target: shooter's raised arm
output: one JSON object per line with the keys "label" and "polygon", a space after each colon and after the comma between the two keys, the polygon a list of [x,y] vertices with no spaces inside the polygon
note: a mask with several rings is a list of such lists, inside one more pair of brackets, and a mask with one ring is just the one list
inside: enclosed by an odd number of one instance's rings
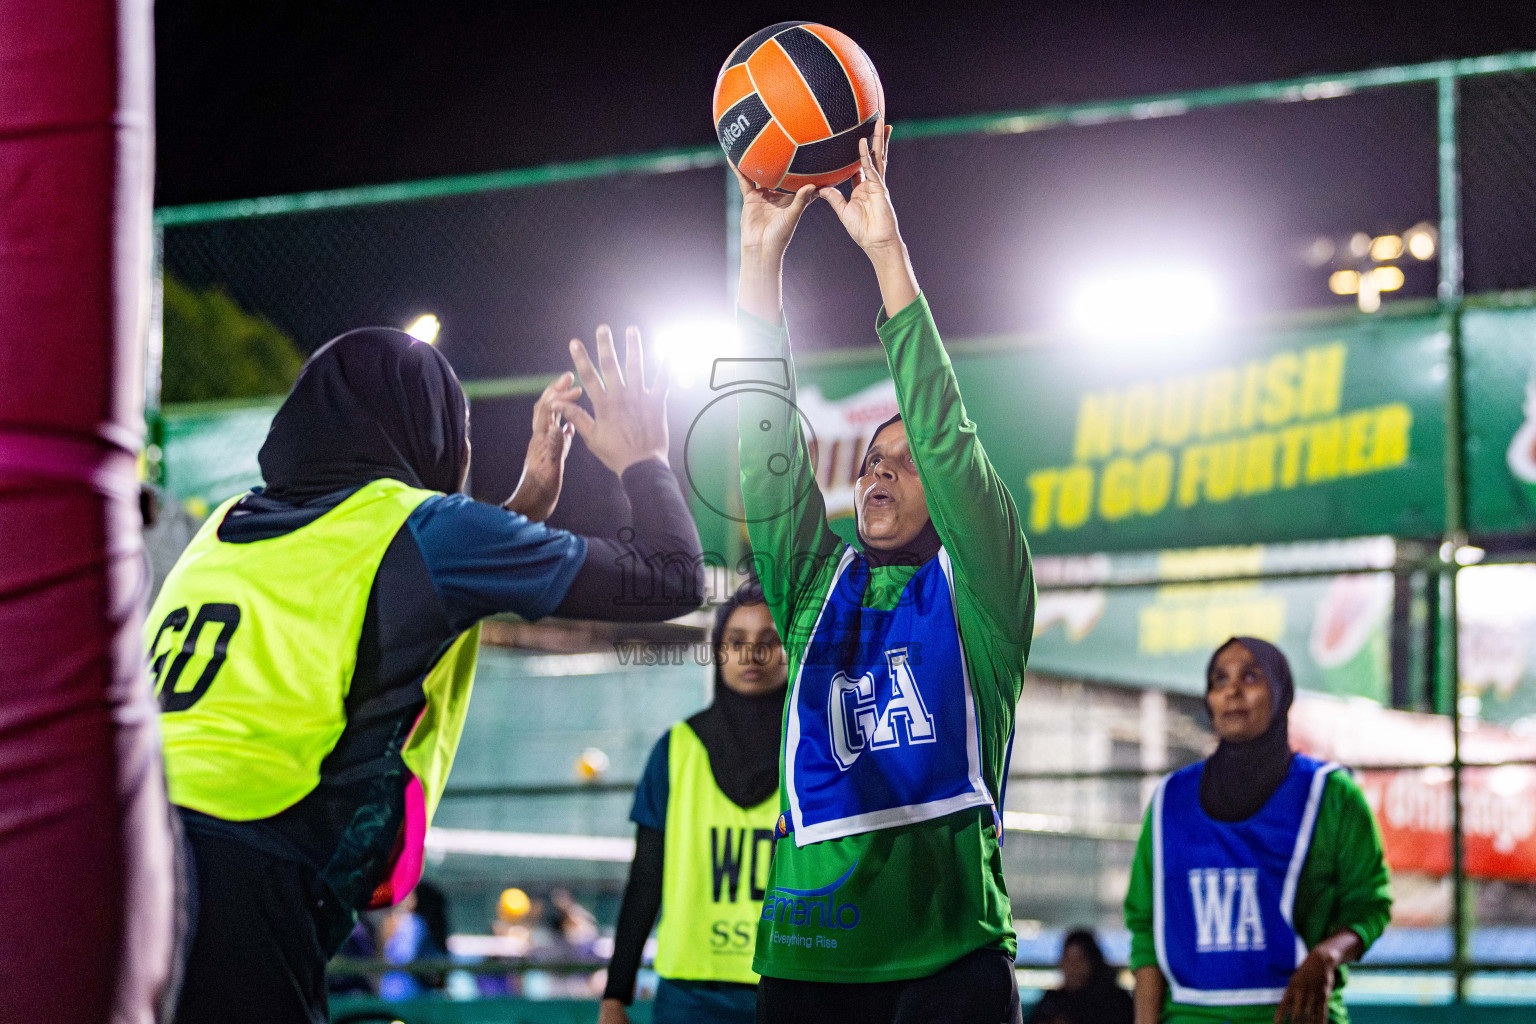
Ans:
{"label": "shooter's raised arm", "polygon": [[831,205],[850,236],[865,251],[875,271],[884,303],[878,331],[888,357],[911,457],[924,489],[928,511],[947,552],[960,569],[959,580],[973,592],[996,632],[1011,641],[1027,641],[1032,631],[1034,592],[1029,551],[1015,503],[991,463],[977,435],[977,425],[968,418],[953,369],[916,280],[885,181],[891,128],[880,124],[873,135],[873,150],[861,141],[861,166],[848,199],[833,188],[822,188],[818,194]]}
{"label": "shooter's raised arm", "polygon": [[794,374],[782,309],[782,262],[800,216],[815,197],[815,187],[807,185],[793,196],[757,188],[737,171],[742,196],[740,285],[738,299],[744,356],[761,361],[749,375],[757,380],[778,375],[782,386],[741,391],[738,400],[741,471],[744,509],[759,576],[786,642],[796,640],[789,625],[797,601],[816,576],[816,568],[833,562],[842,542],[827,525],[824,502],[816,482],[795,404]]}

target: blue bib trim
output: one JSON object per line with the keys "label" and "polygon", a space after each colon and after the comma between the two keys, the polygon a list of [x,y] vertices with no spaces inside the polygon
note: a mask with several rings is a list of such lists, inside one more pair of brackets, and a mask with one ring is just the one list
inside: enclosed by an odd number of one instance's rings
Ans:
{"label": "blue bib trim", "polygon": [[1240,822],[1219,822],[1205,814],[1198,801],[1203,762],[1166,776],[1155,793],[1152,811],[1154,867],[1154,934],[1158,961],[1174,1002],[1205,1006],[1267,1005],[1280,1002],[1292,975],[1309,952],[1294,928],[1295,889],[1310,846],[1326,779],[1340,766],[1295,754],[1285,780],[1257,813]]}
{"label": "blue bib trim", "polygon": [[861,608],[869,568],[850,546],[840,562],[792,687],[786,733],[785,779],[791,817],[778,832],[792,834],[797,846],[938,818],[967,808],[994,804],[981,775],[977,714],[958,634],[950,559],[943,549],[908,581],[894,610]]}

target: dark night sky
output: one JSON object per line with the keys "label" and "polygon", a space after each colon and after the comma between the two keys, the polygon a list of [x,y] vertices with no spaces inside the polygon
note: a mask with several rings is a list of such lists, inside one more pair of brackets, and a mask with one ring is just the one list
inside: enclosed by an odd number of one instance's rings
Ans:
{"label": "dark night sky", "polygon": [[717,4],[702,8],[639,4],[285,0],[238,4],[161,0],[157,9],[159,204],[172,204],[485,170],[712,141],[708,100],[719,63],[734,44],[764,24],[794,18],[823,21],[849,32],[870,54],[882,75],[893,120],[1155,92],[1536,47],[1536,5],[1516,2],[1216,2],[1084,3],[1080,2]]}
{"label": "dark night sky", "polygon": [[[715,5],[702,13],[662,6],[293,0],[240,4],[161,0],[157,9],[158,204],[169,205],[457,174],[713,142],[708,106],[717,66],[738,41],[764,25],[791,18],[824,21],[852,35],[878,66],[892,121],[1134,95],[1536,48],[1536,5],[1248,2],[913,4]],[[1422,86],[1312,103],[1248,107],[1103,128],[901,145],[894,149],[890,183],[921,280],[948,339],[1051,325],[1065,284],[1105,253],[1132,258],[1188,257],[1221,268],[1238,314],[1340,304],[1296,254],[1314,236],[1399,230],[1435,213],[1434,87]],[[220,285],[311,349],[338,331],[365,323],[403,323],[424,309],[443,315],[442,347],[465,379],[559,371],[567,365],[563,341],[603,320],[652,329],[685,311],[726,312],[723,172],[710,170],[167,232],[167,269],[195,285]],[[1469,91],[1467,231],[1505,235],[1469,246],[1468,272],[1486,288],[1536,284],[1536,75],[1520,93]],[[875,283],[826,209],[810,210],[786,267],[786,299],[799,351],[874,344]],[[476,494],[497,498],[513,485],[527,429],[526,400],[476,403]],[[599,530],[614,510],[595,498],[561,504],[560,525]],[[1434,265],[1413,267],[1403,295],[1433,295]],[[578,445],[571,469],[579,480],[604,473]],[[1522,255],[1517,267],[1477,262],[1503,252]]]}

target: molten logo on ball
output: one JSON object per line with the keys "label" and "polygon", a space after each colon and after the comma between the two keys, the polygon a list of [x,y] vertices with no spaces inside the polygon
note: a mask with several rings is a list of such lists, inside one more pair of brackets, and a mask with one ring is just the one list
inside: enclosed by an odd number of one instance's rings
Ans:
{"label": "molten logo on ball", "polygon": [[717,78],[713,108],[718,137],[730,163],[758,186],[792,193],[804,185],[833,186],[850,178],[859,166],[859,139],[869,139],[884,105],[882,85],[868,56],[847,36],[827,26],[804,22],[785,22],[765,28],[744,41],[730,55]]}
{"label": "molten logo on ball", "polygon": [[739,139],[749,129],[750,125],[746,114],[741,114],[733,121],[721,128],[720,136],[722,146],[729,149],[730,145]]}

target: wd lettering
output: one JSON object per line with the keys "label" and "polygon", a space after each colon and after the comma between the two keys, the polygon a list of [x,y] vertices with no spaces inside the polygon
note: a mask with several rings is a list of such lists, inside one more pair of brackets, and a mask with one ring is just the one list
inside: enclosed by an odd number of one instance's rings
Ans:
{"label": "wd lettering", "polygon": [[1258,897],[1257,868],[1198,868],[1187,871],[1195,919],[1198,953],[1265,950],[1265,932]]}
{"label": "wd lettering", "polygon": [[755,829],[750,832],[750,854],[747,848],[749,837],[748,830],[710,827],[710,840],[713,902],[737,903],[740,897],[743,865],[750,861],[747,882],[750,901],[762,900],[766,891],[759,881],[766,878],[774,838],[772,829]]}
{"label": "wd lettering", "polygon": [[[829,931],[846,931],[856,928],[860,919],[860,909],[855,903],[838,903],[837,891],[851,876],[858,866],[856,861],[843,876],[827,886],[812,890],[802,890],[777,887],[768,890],[763,904],[762,921],[799,928],[814,928]],[[825,936],[797,936],[786,933],[774,933],[773,942],[810,947],[836,948],[836,940]]]}
{"label": "wd lettering", "polygon": [[933,743],[936,738],[934,720],[923,700],[909,661],[907,647],[890,648],[885,654],[892,689],[884,707],[877,710],[873,673],[866,673],[855,681],[839,671],[831,682],[828,706],[829,726],[834,756],[841,770],[846,772],[866,749],[878,750],[900,746],[904,738],[908,744]]}

